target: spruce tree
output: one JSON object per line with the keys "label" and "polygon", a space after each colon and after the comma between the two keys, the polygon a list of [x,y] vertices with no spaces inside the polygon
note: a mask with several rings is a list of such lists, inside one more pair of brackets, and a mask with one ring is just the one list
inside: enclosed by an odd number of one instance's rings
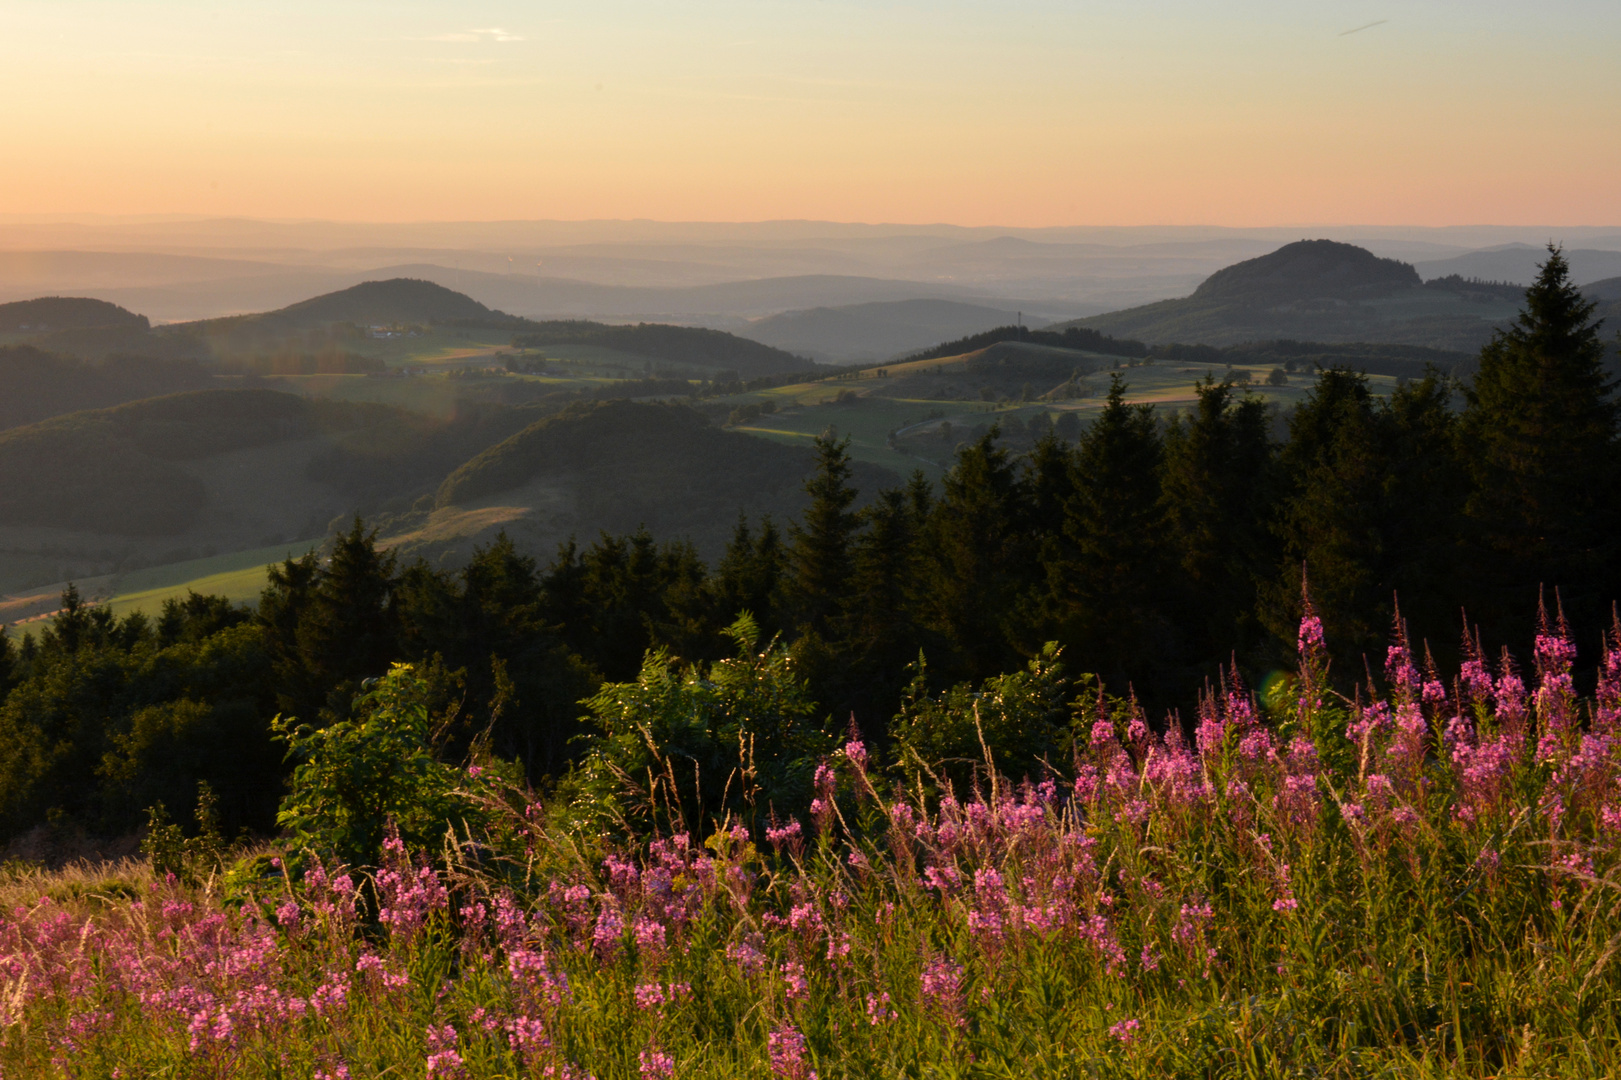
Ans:
{"label": "spruce tree", "polygon": [[1539,585],[1560,588],[1586,621],[1598,618],[1614,581],[1617,406],[1604,370],[1600,323],[1592,318],[1595,308],[1570,281],[1568,265],[1559,248],[1553,245],[1514,325],[1497,332],[1481,353],[1479,370],[1468,390],[1462,429],[1474,483],[1467,512],[1488,558],[1489,586],[1498,617],[1529,609]]}
{"label": "spruce tree", "polygon": [[307,678],[303,681],[310,695],[301,703],[300,719],[314,720],[312,708],[328,719],[346,716],[353,696],[362,680],[387,674],[390,662],[400,658],[398,624],[392,596],[396,584],[394,556],[377,549],[375,530],[368,530],[357,516],[350,531],[335,538],[329,558],[320,569],[314,589],[297,623],[297,653]]}
{"label": "spruce tree", "polygon": [[1033,552],[1029,534],[1026,491],[1006,450],[996,445],[996,427],[976,441],[959,448],[954,465],[944,479],[942,496],[932,509],[922,540],[924,564],[919,584],[920,619],[931,638],[929,653],[932,665],[950,678],[980,678],[1007,670],[1021,659],[1009,633],[1029,587]]}
{"label": "spruce tree", "polygon": [[1341,671],[1358,671],[1357,657],[1377,650],[1390,624],[1388,599],[1381,603],[1383,587],[1376,567],[1386,559],[1383,533],[1385,460],[1376,403],[1363,373],[1337,368],[1321,371],[1312,390],[1290,418],[1290,437],[1280,455],[1280,467],[1289,484],[1278,511],[1276,526],[1284,551],[1279,576],[1263,591],[1261,613],[1264,622],[1280,641],[1288,641],[1298,618],[1302,567],[1309,576],[1312,597]]}
{"label": "spruce tree", "polygon": [[10,639],[7,625],[0,623],[0,702],[3,702],[5,696],[14,684],[18,664],[17,651]]}
{"label": "spruce tree", "polygon": [[915,656],[919,645],[914,623],[919,525],[904,491],[885,490],[861,515],[864,527],[855,542],[852,583],[844,615],[845,637],[838,645],[848,659],[850,704],[862,716],[864,729],[874,731],[892,713],[898,699],[900,673]]}
{"label": "spruce tree", "polygon": [[1079,649],[1073,661],[1099,673],[1123,690],[1125,679],[1136,677],[1165,661],[1166,623],[1159,609],[1165,594],[1165,555],[1160,480],[1162,444],[1151,405],[1132,405],[1125,402],[1126,384],[1116,372],[1105,408],[1080,440],[1072,461],[1072,493],[1065,510],[1063,532],[1044,551],[1049,609],[1064,640]]}
{"label": "spruce tree", "polygon": [[1166,431],[1163,492],[1172,556],[1179,569],[1177,622],[1190,637],[1194,654],[1211,660],[1237,651],[1247,651],[1251,639],[1256,585],[1276,567],[1275,541],[1264,522],[1273,458],[1267,405],[1257,397],[1234,398],[1231,384],[1208,377],[1195,386],[1198,399],[1190,418],[1173,420]]}
{"label": "spruce tree", "polygon": [[852,537],[858,521],[850,509],[858,494],[849,481],[851,473],[848,452],[849,439],[839,440],[826,433],[815,441],[816,471],[804,486],[812,501],[802,516],[802,523],[792,527],[789,560],[792,582],[793,608],[799,628],[828,636],[832,621],[839,612],[850,583]]}
{"label": "spruce tree", "polygon": [[1455,418],[1448,408],[1449,383],[1435,375],[1399,387],[1386,402],[1374,397],[1364,373],[1338,368],[1320,371],[1315,387],[1290,419],[1290,438],[1278,457],[1283,483],[1273,525],[1283,548],[1281,566],[1259,592],[1260,619],[1276,637],[1277,661],[1294,650],[1303,566],[1340,675],[1348,682],[1362,673],[1362,656],[1382,653],[1399,599],[1415,639],[1428,639],[1443,646],[1458,637],[1457,610],[1468,599],[1456,587],[1463,476],[1456,455]]}
{"label": "spruce tree", "polygon": [[744,515],[740,512],[737,525],[709,583],[718,624],[727,627],[742,613],[747,612],[754,618],[763,635],[768,637],[780,629],[776,619],[784,565],[784,557],[780,537],[770,516],[766,515],[762,520],[757,538]]}

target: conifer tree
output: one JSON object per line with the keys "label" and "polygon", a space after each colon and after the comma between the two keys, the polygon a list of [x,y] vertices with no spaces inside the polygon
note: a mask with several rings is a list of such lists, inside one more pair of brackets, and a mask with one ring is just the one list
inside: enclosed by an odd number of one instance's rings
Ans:
{"label": "conifer tree", "polygon": [[331,553],[324,565],[311,554],[271,570],[269,586],[261,599],[259,618],[270,639],[278,684],[278,700],[282,711],[307,723],[347,716],[350,702],[363,679],[387,674],[389,663],[399,657],[399,626],[392,599],[396,584],[394,556],[377,550],[375,534],[357,516],[350,531],[335,538]]}
{"label": "conifer tree", "polygon": [[1274,526],[1283,550],[1280,571],[1260,588],[1258,612],[1282,653],[1294,648],[1303,565],[1309,574],[1311,593],[1339,668],[1348,680],[1361,672],[1361,657],[1382,650],[1398,600],[1416,638],[1445,644],[1457,636],[1457,609],[1468,600],[1457,589],[1459,526],[1465,479],[1457,457],[1456,418],[1449,408],[1450,383],[1434,374],[1398,388],[1386,402],[1375,398],[1362,372],[1336,368],[1321,371],[1312,391],[1290,419],[1290,438],[1278,456],[1282,485]]}
{"label": "conifer tree", "polygon": [[1018,653],[1010,641],[1009,626],[1021,607],[1033,564],[1025,490],[1006,450],[996,445],[997,429],[993,426],[983,437],[958,449],[956,460],[943,482],[943,493],[930,515],[922,540],[924,564],[919,585],[921,622],[939,645],[929,649],[932,664],[952,678],[985,677],[1018,662]]}
{"label": "conifer tree", "polygon": [[1276,567],[1275,543],[1264,524],[1273,453],[1267,406],[1257,397],[1234,398],[1231,384],[1208,376],[1195,387],[1198,399],[1190,418],[1173,420],[1166,430],[1163,494],[1172,555],[1180,571],[1177,623],[1194,639],[1190,643],[1194,654],[1211,660],[1235,651],[1248,651],[1256,585]]}
{"label": "conifer tree", "polygon": [[1044,552],[1050,608],[1064,640],[1080,647],[1074,661],[1119,685],[1165,659],[1164,620],[1158,609],[1165,592],[1165,557],[1160,480],[1162,444],[1151,405],[1129,405],[1124,398],[1128,386],[1116,372],[1105,408],[1079,441],[1072,462],[1072,494],[1065,510],[1063,532]]}
{"label": "conifer tree", "polygon": [[1497,332],[1481,353],[1479,371],[1468,390],[1463,432],[1474,484],[1467,511],[1489,557],[1497,612],[1528,607],[1538,585],[1558,586],[1586,619],[1598,617],[1614,580],[1617,405],[1604,370],[1600,323],[1592,318],[1595,308],[1570,281],[1568,264],[1558,247],[1552,245],[1515,324]]}
{"label": "conifer tree", "polygon": [[17,649],[13,645],[8,634],[9,626],[0,623],[0,703],[14,683],[18,665]]}
{"label": "conifer tree", "polygon": [[1363,653],[1376,649],[1389,625],[1388,606],[1379,606],[1380,583],[1373,564],[1384,559],[1382,529],[1384,460],[1374,400],[1363,373],[1337,368],[1321,371],[1311,392],[1290,418],[1290,437],[1281,454],[1280,465],[1291,486],[1280,503],[1277,529],[1285,550],[1280,577],[1263,592],[1263,619],[1280,640],[1286,640],[1297,618],[1303,566],[1308,568],[1312,599],[1324,624],[1326,637],[1345,668]]}
{"label": "conifer tree", "polygon": [[851,471],[848,453],[849,439],[839,440],[827,433],[815,440],[816,471],[804,486],[811,499],[800,523],[792,527],[789,553],[793,606],[799,628],[828,636],[832,620],[838,615],[850,583],[852,538],[858,521],[850,509],[858,493],[849,482]]}
{"label": "conifer tree", "polygon": [[892,712],[900,689],[900,674],[918,650],[914,613],[920,520],[914,515],[905,491],[888,489],[861,513],[863,528],[855,542],[852,582],[843,621],[847,633],[839,644],[850,666],[850,704],[863,717],[863,728],[879,735],[878,728]]}
{"label": "conifer tree", "polygon": [[757,538],[740,511],[738,523],[709,584],[719,625],[727,626],[745,611],[752,615],[762,634],[768,637],[780,629],[777,618],[785,559],[780,537],[769,514],[763,517]]}

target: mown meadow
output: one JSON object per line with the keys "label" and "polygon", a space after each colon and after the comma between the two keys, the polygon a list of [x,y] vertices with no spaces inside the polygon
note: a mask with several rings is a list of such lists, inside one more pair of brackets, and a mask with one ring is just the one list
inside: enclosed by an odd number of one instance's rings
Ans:
{"label": "mown meadow", "polygon": [[[1347,698],[1330,690],[1321,622],[1306,602],[1296,673],[1258,696],[1230,672],[1203,692],[1196,719],[1162,722],[1085,678],[1068,681],[1051,649],[1025,671],[915,705],[910,728],[968,728],[984,748],[1059,690],[1067,696],[1068,755],[1013,783],[990,754],[929,765],[907,751],[910,730],[885,762],[853,731],[828,742],[807,777],[773,776],[753,752],[763,731],[792,732],[803,692],[789,660],[739,626],[736,658],[684,671],[651,654],[637,681],[606,685],[589,704],[605,734],[573,781],[541,797],[479,746],[454,767],[422,751],[430,719],[421,674],[403,664],[372,685],[356,717],[321,728],[282,725],[296,765],[275,849],[227,855],[208,826],[191,839],[155,818],[148,843],[153,875],[69,881],[37,876],[9,882],[0,927],[0,1076],[17,1077],[709,1077],[1606,1076],[1621,1066],[1617,836],[1621,834],[1621,623],[1608,635],[1593,694],[1578,696],[1572,676],[1576,650],[1562,615],[1543,612],[1530,671],[1484,657],[1471,641],[1450,679],[1413,651],[1399,622],[1382,672]],[[690,735],[733,725],[735,761],[701,768]],[[762,794],[805,782],[808,811],[778,815]]]}

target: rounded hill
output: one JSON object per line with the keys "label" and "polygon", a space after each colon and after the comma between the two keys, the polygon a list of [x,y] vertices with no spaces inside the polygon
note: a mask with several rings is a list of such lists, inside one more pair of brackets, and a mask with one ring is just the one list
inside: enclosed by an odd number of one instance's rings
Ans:
{"label": "rounded hill", "polygon": [[1194,292],[1193,299],[1266,305],[1318,299],[1354,300],[1379,296],[1422,285],[1420,277],[1410,264],[1377,256],[1362,247],[1330,240],[1304,240],[1286,245],[1272,253],[1229,266],[1211,275]]}
{"label": "rounded hill", "polygon": [[0,304],[0,333],[41,332],[72,329],[131,327],[146,329],[149,325],[148,319],[110,302],[89,298],[53,296]]}
{"label": "rounded hill", "polygon": [[479,320],[508,317],[463,294],[426,280],[397,278],[381,281],[368,281],[340,291],[315,297],[269,313],[261,317],[304,326],[316,326],[346,321],[360,325],[386,325],[406,323],[441,323],[462,320]]}

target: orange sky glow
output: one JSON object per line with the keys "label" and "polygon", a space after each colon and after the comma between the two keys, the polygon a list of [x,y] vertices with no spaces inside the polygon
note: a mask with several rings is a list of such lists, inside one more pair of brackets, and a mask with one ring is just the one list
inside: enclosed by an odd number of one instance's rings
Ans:
{"label": "orange sky glow", "polygon": [[632,218],[735,221],[785,218],[1010,225],[1387,223],[1414,224],[1621,224],[1621,5],[1586,0],[1287,4],[1279,2],[981,3],[603,0],[597,4],[267,3],[11,1],[0,14],[0,214],[193,214],[383,221]]}

